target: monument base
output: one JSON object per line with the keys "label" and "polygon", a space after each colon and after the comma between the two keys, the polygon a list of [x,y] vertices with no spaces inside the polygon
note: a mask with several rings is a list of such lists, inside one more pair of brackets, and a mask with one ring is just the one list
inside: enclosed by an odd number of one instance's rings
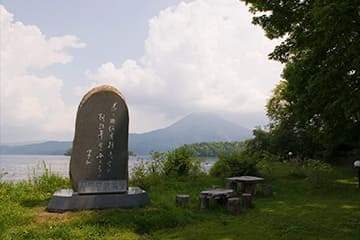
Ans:
{"label": "monument base", "polygon": [[131,208],[142,207],[150,204],[150,201],[146,191],[139,188],[134,187],[130,187],[128,191],[124,193],[102,194],[79,194],[74,192],[70,189],[63,189],[55,193],[49,203],[47,209],[48,212],[60,212],[81,210],[90,209],[122,208]]}

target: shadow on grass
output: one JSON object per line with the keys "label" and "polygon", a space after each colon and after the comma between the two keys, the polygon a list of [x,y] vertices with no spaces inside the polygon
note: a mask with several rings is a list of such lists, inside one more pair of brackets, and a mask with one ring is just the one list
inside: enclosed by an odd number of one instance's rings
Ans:
{"label": "shadow on grass", "polygon": [[47,206],[47,204],[49,200],[30,199],[22,199],[24,200],[20,201],[20,205],[23,207],[30,208],[41,206]]}

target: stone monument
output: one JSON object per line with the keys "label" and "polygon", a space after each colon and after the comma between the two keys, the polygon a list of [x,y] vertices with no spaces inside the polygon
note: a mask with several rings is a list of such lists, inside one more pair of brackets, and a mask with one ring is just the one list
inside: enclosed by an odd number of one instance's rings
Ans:
{"label": "stone monument", "polygon": [[128,187],[128,128],[129,122],[128,109],[124,98],[120,92],[113,87],[105,85],[93,89],[84,96],[78,108],[72,151],[70,162],[70,178],[72,189],[64,189],[59,191],[54,194],[48,205],[47,210],[51,212],[60,212],[72,210],[89,209],[122,208],[140,207],[150,203],[147,193],[142,189]]}

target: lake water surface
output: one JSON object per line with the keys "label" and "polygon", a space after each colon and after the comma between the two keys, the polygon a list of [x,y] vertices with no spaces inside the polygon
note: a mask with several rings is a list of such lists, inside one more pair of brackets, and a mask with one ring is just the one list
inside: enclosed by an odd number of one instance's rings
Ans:
{"label": "lake water surface", "polygon": [[[69,170],[70,156],[58,155],[0,155],[0,177],[0,181],[13,181],[15,182],[23,180],[29,180],[44,173],[45,167],[52,173],[54,173],[64,177],[69,177]],[[131,175],[131,169],[142,161],[151,161],[151,155],[145,156],[129,156],[129,172]],[[207,172],[213,164],[217,160],[214,158],[209,158],[204,160],[202,164],[202,169]],[[3,175],[4,171],[7,174]]]}

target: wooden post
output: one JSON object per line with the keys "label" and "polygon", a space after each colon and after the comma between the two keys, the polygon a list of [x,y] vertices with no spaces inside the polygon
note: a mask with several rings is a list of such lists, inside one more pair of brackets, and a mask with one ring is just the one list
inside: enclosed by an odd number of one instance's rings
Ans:
{"label": "wooden post", "polygon": [[240,198],[236,197],[232,197],[234,198],[229,198],[227,204],[227,209],[229,213],[233,215],[237,215],[240,211]]}
{"label": "wooden post", "polygon": [[200,209],[205,209],[209,208],[209,200],[207,196],[208,195],[202,194],[201,193],[199,198],[200,204]]}
{"label": "wooden post", "polygon": [[252,208],[254,207],[252,203],[252,195],[249,193],[243,193],[242,196],[242,204],[244,208]]}
{"label": "wooden post", "polygon": [[188,207],[189,199],[189,195],[185,195],[183,194],[181,195],[176,195],[176,204],[177,206],[185,208]]}

